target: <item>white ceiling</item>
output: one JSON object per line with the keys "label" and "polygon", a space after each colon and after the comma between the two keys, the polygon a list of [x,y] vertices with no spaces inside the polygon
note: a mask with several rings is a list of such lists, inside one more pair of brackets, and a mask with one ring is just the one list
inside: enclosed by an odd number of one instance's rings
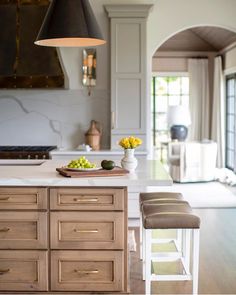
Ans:
{"label": "white ceiling", "polygon": [[215,51],[217,52],[228,46],[236,41],[236,33],[222,28],[205,26],[203,27],[199,27],[186,30],[179,33],[175,35],[166,41],[158,50],[159,52],[162,51]]}

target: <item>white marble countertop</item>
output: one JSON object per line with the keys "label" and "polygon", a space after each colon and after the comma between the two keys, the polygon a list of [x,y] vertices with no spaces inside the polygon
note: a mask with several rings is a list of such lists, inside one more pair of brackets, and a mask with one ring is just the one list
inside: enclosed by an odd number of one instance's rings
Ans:
{"label": "white marble countertop", "polygon": [[[89,155],[122,155],[124,154],[124,150],[123,149],[117,150],[102,150],[94,151],[76,150],[70,150],[56,149],[50,152],[51,155]],[[135,150],[135,154],[138,155],[147,155],[147,151],[137,150]]]}
{"label": "white marble countertop", "polygon": [[124,176],[100,177],[76,178],[69,178],[61,176],[56,170],[57,167],[61,167],[67,165],[69,161],[63,160],[45,160],[42,165],[34,166],[5,166],[0,161],[0,186],[128,186],[168,186],[172,185],[172,180],[162,165],[158,161],[141,159],[135,172],[131,174],[131,173]]}

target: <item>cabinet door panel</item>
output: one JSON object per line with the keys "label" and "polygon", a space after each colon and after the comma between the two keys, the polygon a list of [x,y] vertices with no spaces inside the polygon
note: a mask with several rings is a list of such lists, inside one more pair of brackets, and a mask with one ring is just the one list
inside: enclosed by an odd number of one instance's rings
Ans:
{"label": "cabinet door panel", "polygon": [[[111,149],[117,149],[117,143],[115,137],[117,136],[120,138],[130,135],[138,136],[142,136],[144,140],[143,147],[145,146],[146,140],[146,121],[147,101],[146,97],[147,93],[146,80],[147,80],[146,73],[146,18],[134,17],[129,19],[113,17],[111,19],[111,102]],[[130,46],[123,46],[128,42]]]}
{"label": "cabinet door panel", "polygon": [[47,209],[47,189],[45,188],[19,188],[10,187],[6,188],[0,188],[0,210],[18,210],[16,209],[28,210]]}
{"label": "cabinet door panel", "polygon": [[71,212],[51,212],[51,247],[54,249],[124,249],[124,212]]}
{"label": "cabinet door panel", "polygon": [[124,210],[124,203],[125,189],[121,188],[117,189],[111,188],[60,188],[56,189],[50,189],[50,206],[52,210],[94,210],[99,211]]}
{"label": "cabinet door panel", "polygon": [[48,282],[47,251],[16,251],[0,250],[0,290],[17,291],[48,291]]}
{"label": "cabinet door panel", "polygon": [[123,251],[52,251],[51,256],[51,285],[52,291],[96,291],[94,292],[103,291],[122,291],[124,288],[124,282],[122,278],[124,277],[124,255]]}
{"label": "cabinet door panel", "polygon": [[46,249],[47,247],[47,212],[14,212],[10,211],[8,212],[0,212],[0,249]]}

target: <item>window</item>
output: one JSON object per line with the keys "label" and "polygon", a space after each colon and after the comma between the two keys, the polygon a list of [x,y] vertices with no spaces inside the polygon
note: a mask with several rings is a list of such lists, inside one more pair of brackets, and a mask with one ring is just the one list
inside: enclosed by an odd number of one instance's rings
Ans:
{"label": "window", "polygon": [[173,105],[182,105],[189,106],[189,79],[187,74],[182,75],[178,74],[176,75],[165,75],[167,76],[154,75],[152,78],[152,86],[151,84],[152,92],[152,126],[153,144],[157,158],[164,160],[166,159],[166,149],[167,145],[165,144],[169,138],[169,132],[167,124],[167,114],[168,106]]}
{"label": "window", "polygon": [[235,156],[236,148],[236,124],[235,126],[236,118],[236,110],[235,112],[236,104],[236,74],[232,74],[234,75],[227,76],[226,79],[226,167],[235,171],[236,171],[236,160]]}

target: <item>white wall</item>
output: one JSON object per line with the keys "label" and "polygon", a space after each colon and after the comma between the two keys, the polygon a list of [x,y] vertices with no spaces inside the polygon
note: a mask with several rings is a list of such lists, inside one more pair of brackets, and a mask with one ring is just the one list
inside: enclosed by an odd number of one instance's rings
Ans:
{"label": "white wall", "polygon": [[155,72],[187,72],[188,70],[188,59],[183,57],[176,58],[168,57],[156,57],[152,59],[152,71]]}
{"label": "white wall", "polygon": [[[103,146],[107,146],[109,142],[110,118],[110,90],[109,67],[110,63],[109,48],[109,22],[103,6],[105,4],[142,4],[155,4],[148,19],[147,30],[148,70],[150,79],[151,75],[152,55],[162,43],[177,32],[193,26],[206,25],[215,25],[236,31],[236,0],[134,0],[89,0],[92,6],[104,36],[108,40],[108,44],[97,48],[97,85],[93,92],[91,97],[87,97],[87,92],[81,83],[81,63],[82,55],[80,49],[62,49],[61,54],[69,77],[68,86],[71,90],[38,90],[0,90],[0,132],[1,144],[55,144],[66,147],[74,147],[83,140],[83,133],[88,128],[91,118],[103,122]],[[148,88],[147,95],[147,103],[149,108],[150,89]],[[150,126],[146,129],[150,131]],[[147,82],[148,87],[151,83]]]}
{"label": "white wall", "polygon": [[224,56],[224,69],[226,74],[235,73],[236,71],[236,47],[233,48],[225,53]]}

